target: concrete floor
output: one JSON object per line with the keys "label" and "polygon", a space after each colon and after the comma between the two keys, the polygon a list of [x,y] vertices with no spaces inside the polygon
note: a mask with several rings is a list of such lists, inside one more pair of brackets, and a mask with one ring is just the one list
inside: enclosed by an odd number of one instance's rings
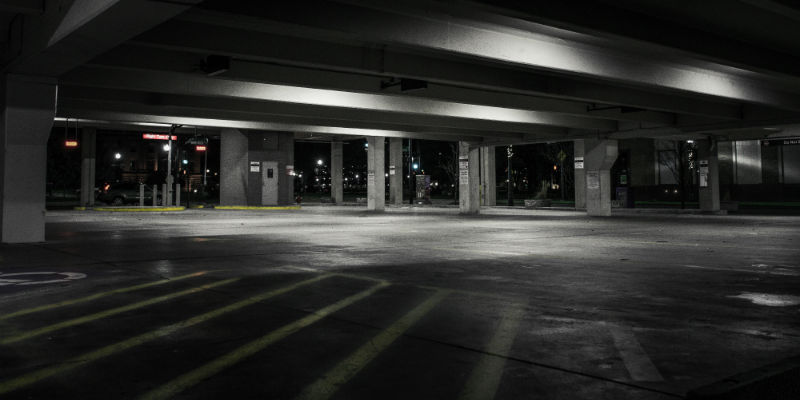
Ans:
{"label": "concrete floor", "polygon": [[230,211],[198,210],[166,214],[79,212],[50,212],[45,245],[0,245],[0,398],[176,398],[497,399],[663,399],[683,397],[690,389],[800,353],[800,217],[757,216],[639,215],[592,218],[572,211],[486,210],[479,216],[459,216],[453,209],[393,208],[376,215],[354,207],[307,207],[298,211]]}

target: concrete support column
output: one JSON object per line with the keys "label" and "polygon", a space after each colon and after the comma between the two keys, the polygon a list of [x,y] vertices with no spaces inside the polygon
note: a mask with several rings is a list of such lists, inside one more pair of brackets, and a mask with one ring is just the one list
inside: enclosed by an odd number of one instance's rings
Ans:
{"label": "concrete support column", "polygon": [[461,214],[475,214],[479,213],[480,201],[479,150],[478,146],[472,147],[466,142],[459,142],[459,209]]}
{"label": "concrete support column", "polygon": [[402,204],[403,198],[403,180],[404,168],[403,170],[402,138],[389,138],[389,166],[390,204],[398,205]]}
{"label": "concrete support column", "polygon": [[480,171],[482,192],[481,205],[486,206],[496,206],[496,167],[495,146],[481,146],[480,151],[481,166]]}
{"label": "concrete support column", "polygon": [[719,171],[718,157],[717,152],[717,143],[713,140],[703,140],[697,142],[698,156],[698,163],[700,175],[699,201],[701,211],[716,212],[720,211]]}
{"label": "concrete support column", "polygon": [[367,206],[368,210],[381,211],[385,209],[385,169],[384,165],[385,157],[385,138],[381,137],[368,137],[368,172],[367,176],[368,182],[368,191]]}
{"label": "concrete support column", "polygon": [[617,158],[618,154],[618,142],[615,140],[585,140],[585,168],[586,206],[587,214],[591,216],[611,216],[611,188],[612,184],[610,174],[610,170]]}
{"label": "concrete support column", "polygon": [[43,242],[45,237],[45,211],[47,143],[54,121],[56,100],[56,83],[55,79],[13,75],[6,75],[0,78],[0,111],[2,115],[0,122],[0,242],[8,243]]}
{"label": "concrete support column", "polygon": [[238,129],[225,129],[221,130],[220,157],[220,204],[226,206],[247,205],[248,164],[248,140],[246,135]]}
{"label": "concrete support column", "polygon": [[94,188],[96,176],[96,128],[82,128],[80,144],[81,150],[81,169],[80,206],[93,206],[95,202]]}
{"label": "concrete support column", "polygon": [[574,151],[574,192],[575,208],[579,210],[586,209],[586,191],[585,168],[585,164],[584,160],[585,154],[585,144],[583,139],[573,141]]}
{"label": "concrete support column", "polygon": [[331,142],[331,166],[330,170],[331,178],[331,196],[333,201],[337,204],[343,204],[343,189],[344,185],[343,180],[343,142],[336,140]]}

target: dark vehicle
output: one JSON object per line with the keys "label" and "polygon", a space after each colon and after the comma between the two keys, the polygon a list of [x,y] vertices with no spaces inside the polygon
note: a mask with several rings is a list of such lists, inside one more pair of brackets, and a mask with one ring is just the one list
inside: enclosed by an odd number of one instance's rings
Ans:
{"label": "dark vehicle", "polygon": [[[101,186],[97,196],[97,200],[113,205],[135,204],[139,202],[139,183],[133,182],[121,182],[117,183],[106,183]],[[144,195],[145,204],[152,204],[152,199],[153,193],[150,187],[145,186]]]}

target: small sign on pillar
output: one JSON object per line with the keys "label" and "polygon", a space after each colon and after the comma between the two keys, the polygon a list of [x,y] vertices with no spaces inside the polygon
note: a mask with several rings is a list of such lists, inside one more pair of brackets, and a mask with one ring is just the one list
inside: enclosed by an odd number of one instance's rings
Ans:
{"label": "small sign on pillar", "polygon": [[699,160],[698,164],[699,166],[698,170],[699,174],[699,187],[708,187],[708,177],[709,173],[708,160]]}
{"label": "small sign on pillar", "polygon": [[469,183],[469,160],[466,158],[459,158],[459,184],[468,185]]}
{"label": "small sign on pillar", "polygon": [[250,164],[250,172],[252,172],[256,173],[260,172],[260,162],[258,161],[251,161]]}
{"label": "small sign on pillar", "polygon": [[586,181],[587,189],[599,189],[600,187],[600,179],[599,172],[597,171],[590,171],[586,173]]}
{"label": "small sign on pillar", "polygon": [[582,157],[575,157],[574,162],[574,168],[577,169],[584,169],[584,158]]}

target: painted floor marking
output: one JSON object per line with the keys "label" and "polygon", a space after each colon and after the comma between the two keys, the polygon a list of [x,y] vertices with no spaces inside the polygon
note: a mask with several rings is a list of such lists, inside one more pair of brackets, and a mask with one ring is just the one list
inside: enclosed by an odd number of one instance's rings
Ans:
{"label": "painted floor marking", "polygon": [[[87,275],[83,273],[75,272],[51,272],[35,271],[37,272],[0,273],[0,286],[14,285],[18,286],[35,285],[62,283],[74,280],[84,279]],[[38,280],[27,278],[19,279],[26,276],[61,276],[57,279]]]}
{"label": "painted floor marking", "polygon": [[179,322],[156,329],[78,356],[62,363],[35,371],[4,382],[0,382],[0,395],[4,394],[35,383],[49,377],[115,354],[174,333],[178,331],[210,320],[225,314],[273,297],[283,294],[303,286],[331,277],[330,275],[322,275],[266,292],[193,317]]}
{"label": "painted floor marking", "polygon": [[90,322],[125,312],[148,306],[198,292],[238,281],[241,278],[233,278],[207,284],[184,290],[117,307],[80,317],[64,321],[22,333],[11,337],[0,339],[0,345],[6,345],[29,339],[65,328]]}
{"label": "painted floor marking", "polygon": [[167,279],[131,286],[93,294],[82,298],[72,299],[50,304],[40,306],[28,309],[21,310],[8,314],[0,315],[0,321],[20,316],[51,309],[87,302],[111,295],[129,292],[180,280],[200,276],[209,272],[207,270]]}
{"label": "painted floor marking", "polygon": [[609,329],[612,335],[615,345],[630,376],[634,381],[641,382],[659,382],[664,380],[662,376],[645,352],[636,338],[632,329],[625,327],[609,325]]}
{"label": "painted floor marking", "polygon": [[180,376],[140,397],[143,400],[165,399],[170,398],[181,392],[218,373],[261,351],[272,344],[326,317],[331,314],[373,294],[377,291],[389,285],[389,283],[384,281],[354,295],[350,296],[318,310],[300,319],[283,326],[224,355],[187,373]]}
{"label": "painted floor marking", "polygon": [[451,292],[446,290],[439,290],[419,305],[370,340],[330,370],[321,378],[306,388],[296,399],[321,400],[330,398],[338,389],[342,385],[352,378],[415,323],[432,309]]}
{"label": "painted floor marking", "polygon": [[486,347],[486,352],[473,369],[459,397],[462,400],[490,400],[494,398],[502,377],[507,356],[513,344],[525,311],[522,307],[514,306],[507,309],[494,335]]}

